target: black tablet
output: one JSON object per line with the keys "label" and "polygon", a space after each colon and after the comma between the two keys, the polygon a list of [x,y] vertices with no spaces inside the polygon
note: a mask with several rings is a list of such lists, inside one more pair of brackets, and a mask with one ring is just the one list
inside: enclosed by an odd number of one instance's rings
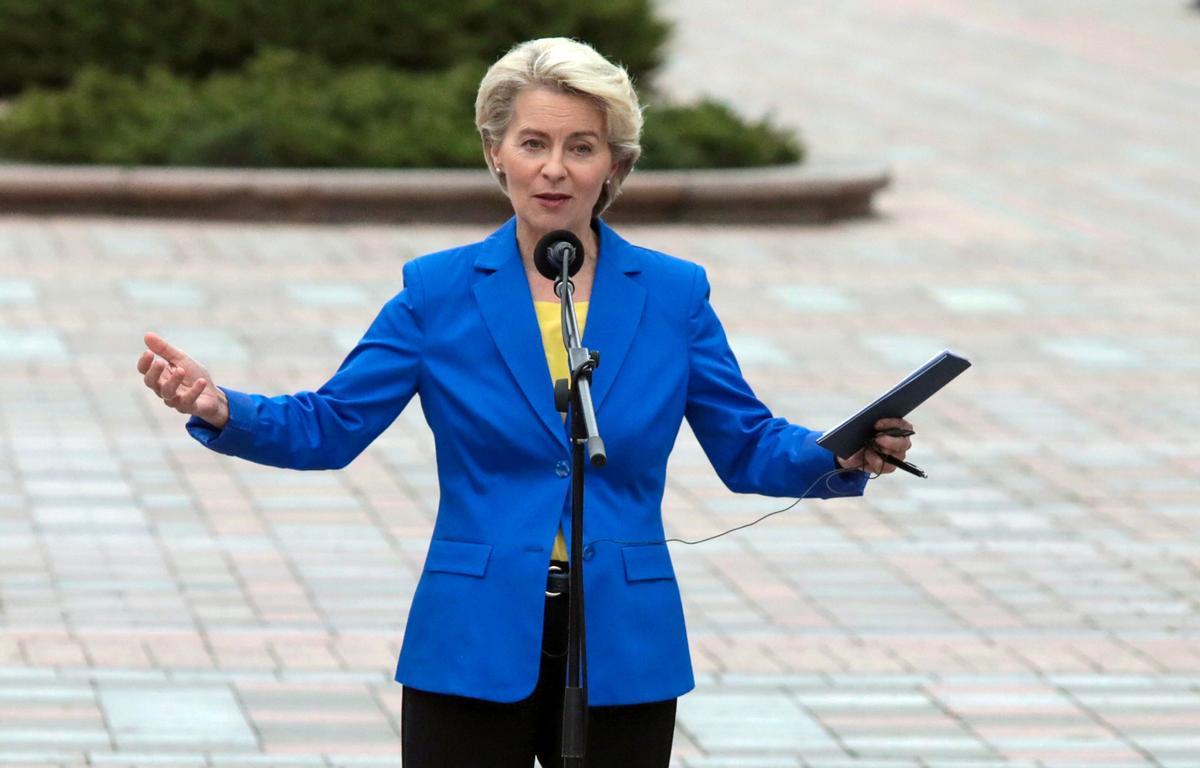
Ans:
{"label": "black tablet", "polygon": [[915,370],[893,388],[857,413],[837,426],[825,432],[816,442],[842,458],[848,458],[864,447],[876,432],[874,425],[879,419],[904,417],[970,366],[971,362],[946,349]]}

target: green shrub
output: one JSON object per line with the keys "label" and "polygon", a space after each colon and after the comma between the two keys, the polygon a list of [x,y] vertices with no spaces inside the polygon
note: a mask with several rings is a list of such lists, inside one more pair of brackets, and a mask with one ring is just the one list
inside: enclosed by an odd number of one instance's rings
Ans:
{"label": "green shrub", "polygon": [[643,167],[665,169],[722,168],[773,165],[799,162],[803,156],[803,149],[798,139],[789,131],[772,126],[767,119],[754,123],[746,123],[724,104],[708,100],[692,105],[652,106],[645,111],[646,128],[643,138]]}
{"label": "green shrub", "polygon": [[479,65],[462,65],[443,73],[406,73],[373,66],[338,71],[319,61],[285,51],[268,51],[250,61],[244,72],[216,75],[198,84],[153,67],[144,78],[113,74],[87,67],[70,87],[58,92],[35,90],[17,99],[0,123],[0,152],[10,157],[47,162],[239,166],[456,167],[480,165],[482,156],[473,123],[473,96],[482,72]]}
{"label": "green shrub", "polygon": [[[0,156],[38,162],[263,167],[483,167],[482,151],[473,118],[474,95],[486,65],[467,62],[445,72],[411,73],[371,65],[338,70],[315,58],[288,51],[266,51],[249,61],[244,71],[216,75],[197,83],[156,66],[141,77],[116,75],[94,67],[85,68],[68,88],[58,92],[36,89],[19,96],[0,122]],[[800,156],[794,139],[764,122],[745,126],[725,107],[708,101],[694,107],[648,108],[641,168],[688,168],[757,165],[794,161]]]}
{"label": "green shrub", "polygon": [[117,73],[141,74],[158,65],[191,78],[203,78],[215,72],[238,70],[262,48],[285,48],[316,56],[335,66],[377,65],[416,71],[446,70],[468,62],[490,63],[515,43],[536,37],[567,36],[588,41],[602,53],[625,65],[638,83],[647,82],[661,62],[661,49],[670,31],[669,24],[655,16],[650,0],[442,0],[433,3],[408,0],[178,0],[166,3],[139,0],[0,0],[0,94],[13,94],[33,85],[63,86],[88,64]]}

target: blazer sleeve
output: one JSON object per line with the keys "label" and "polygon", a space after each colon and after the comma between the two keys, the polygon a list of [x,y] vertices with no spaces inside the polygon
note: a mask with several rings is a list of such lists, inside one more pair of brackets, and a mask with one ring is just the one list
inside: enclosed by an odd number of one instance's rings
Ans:
{"label": "blazer sleeve", "polygon": [[403,267],[404,289],[385,304],[367,330],[330,379],[315,392],[307,391],[271,397],[220,387],[229,398],[229,422],[220,430],[195,415],[184,425],[191,436],[214,451],[265,465],[300,470],[339,469],[347,465],[393,422],[418,389],[421,363],[423,293],[417,265],[410,261]]}
{"label": "blazer sleeve", "polygon": [[838,468],[834,454],[814,441],[822,434],[774,416],[754,394],[741,373],[722,326],[709,301],[710,287],[704,268],[697,266],[691,293],[689,320],[689,376],[685,416],[717,474],[731,491],[773,496],[826,498],[863,495],[868,475],[859,470],[844,470],[817,482],[819,477]]}

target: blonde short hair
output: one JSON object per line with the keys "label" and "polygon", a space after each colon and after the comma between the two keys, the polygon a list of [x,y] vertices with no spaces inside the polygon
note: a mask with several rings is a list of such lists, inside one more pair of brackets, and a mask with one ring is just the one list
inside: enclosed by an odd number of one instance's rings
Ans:
{"label": "blonde short hair", "polygon": [[643,118],[637,95],[627,71],[622,67],[609,61],[587,44],[566,38],[558,37],[532,40],[516,45],[491,66],[481,81],[475,104],[476,124],[483,142],[485,161],[494,178],[507,195],[506,178],[495,170],[489,150],[502,141],[512,119],[516,97],[524,88],[545,87],[590,98],[606,116],[609,148],[618,167],[610,182],[604,184],[592,215],[602,214],[618,196],[622,185],[641,154],[640,140]]}

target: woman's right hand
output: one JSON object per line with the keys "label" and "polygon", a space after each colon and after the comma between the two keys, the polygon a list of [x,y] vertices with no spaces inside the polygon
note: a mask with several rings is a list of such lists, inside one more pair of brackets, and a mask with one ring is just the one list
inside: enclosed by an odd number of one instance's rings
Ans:
{"label": "woman's right hand", "polygon": [[199,363],[152,332],[147,332],[143,338],[148,349],[138,360],[137,370],[144,375],[145,384],[170,407],[181,413],[197,416],[217,428],[222,429],[229,419],[228,398],[213,382],[208,370]]}

